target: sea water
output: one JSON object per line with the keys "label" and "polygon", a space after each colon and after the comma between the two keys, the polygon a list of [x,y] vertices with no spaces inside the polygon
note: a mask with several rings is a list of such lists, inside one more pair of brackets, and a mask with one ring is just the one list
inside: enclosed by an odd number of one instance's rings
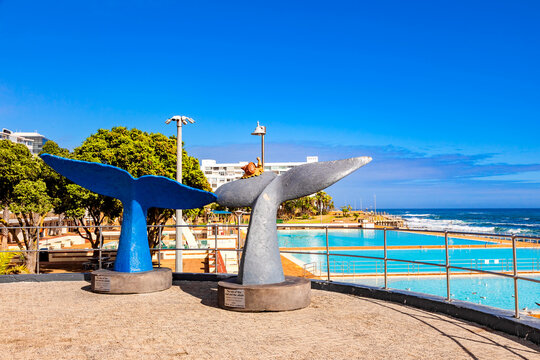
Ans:
{"label": "sea water", "polygon": [[416,209],[414,210],[408,209],[381,210],[392,215],[397,215],[403,218],[408,227],[416,229],[445,230],[468,232],[476,232],[499,233],[532,236],[540,236],[540,209]]}

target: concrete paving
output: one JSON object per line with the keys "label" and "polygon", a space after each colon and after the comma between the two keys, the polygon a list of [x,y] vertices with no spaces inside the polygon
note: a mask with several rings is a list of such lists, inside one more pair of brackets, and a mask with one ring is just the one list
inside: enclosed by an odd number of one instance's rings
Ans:
{"label": "concrete paving", "polygon": [[14,359],[302,359],[540,359],[540,348],[529,342],[464,321],[388,302],[313,289],[311,305],[301,310],[275,313],[240,313],[223,310],[217,307],[217,282],[176,282],[166,291],[147,294],[125,295],[104,295],[91,292],[89,282],[77,282],[11,283],[0,284],[0,310],[3,316],[0,346],[2,358]]}

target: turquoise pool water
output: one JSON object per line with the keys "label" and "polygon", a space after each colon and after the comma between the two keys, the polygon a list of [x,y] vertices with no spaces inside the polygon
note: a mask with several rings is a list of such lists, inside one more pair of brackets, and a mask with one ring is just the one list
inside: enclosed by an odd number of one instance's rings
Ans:
{"label": "turquoise pool water", "polygon": [[[512,271],[512,248],[450,248],[449,253],[450,263],[455,266],[496,271]],[[329,246],[383,246],[383,231],[350,229],[352,230],[329,230]],[[359,273],[365,274],[382,271],[382,260],[356,258],[352,257],[333,255],[330,261],[331,271],[344,274]],[[278,238],[281,247],[325,247],[325,230],[278,231]],[[387,254],[388,258],[420,261],[437,264],[445,264],[445,249],[388,249]],[[387,246],[420,245],[444,245],[444,237],[423,234],[387,231]],[[517,256],[518,271],[540,271],[540,247],[526,247],[520,248],[518,243]],[[444,271],[438,267],[426,265],[417,265],[388,261],[388,269],[389,273],[408,273],[415,272],[426,273]],[[380,250],[330,250],[334,254],[341,254],[380,257],[384,257],[384,251]],[[326,268],[326,256],[314,254],[295,254],[294,257],[305,263],[318,263],[322,268]],[[453,238],[449,238],[449,245],[479,245],[492,244],[490,242]],[[452,270],[458,272],[461,270]]]}
{"label": "turquoise pool water", "polygon": [[[499,277],[478,275],[456,275],[451,278],[451,291],[453,298],[506,309],[514,309],[513,291],[513,279]],[[409,274],[410,276],[389,276],[389,287],[442,296],[446,296],[446,281],[444,276],[412,276],[416,274],[429,273],[444,273],[444,268],[426,265],[419,265],[388,261],[388,274]],[[456,266],[495,271],[512,271],[512,248],[461,248],[449,250],[450,263]],[[332,255],[330,259],[330,270],[333,276],[345,275],[349,277],[336,279],[348,282],[352,281],[377,286],[383,286],[382,276],[374,277],[354,277],[354,275],[378,274],[382,275],[385,263],[381,260]],[[350,230],[329,230],[329,246],[383,246],[383,231],[350,229]],[[320,230],[278,231],[280,247],[304,247],[325,246],[325,230]],[[445,264],[445,249],[402,249],[387,251],[388,258],[420,261],[438,264]],[[387,242],[388,246],[407,245],[444,245],[444,238],[430,235],[387,231]],[[540,284],[526,281],[518,281],[520,309],[524,308],[540,310],[536,302],[540,303]],[[518,243],[517,256],[518,271],[540,271],[540,247],[519,248]],[[311,264],[324,274],[327,270],[326,255],[320,251],[320,254],[294,254],[295,258],[307,264]],[[330,251],[338,254],[384,257],[383,250],[357,250],[349,251]],[[491,242],[449,238],[450,245],[486,244]],[[454,274],[460,270],[452,270]]]}
{"label": "turquoise pool water", "polygon": [[[450,286],[452,298],[514,311],[514,294],[513,279],[489,276],[467,276],[457,276],[451,277]],[[413,276],[409,277],[389,278],[388,285],[390,288],[406,290],[446,297],[446,280],[445,276]],[[518,283],[518,290],[519,308],[531,310],[540,311],[540,306],[535,303],[540,303],[540,284],[532,282],[519,280]],[[385,285],[382,277],[376,278],[361,278],[344,280],[347,282],[352,282],[381,287]],[[529,276],[536,279],[540,279],[540,276]]]}
{"label": "turquoise pool water", "polygon": [[[329,230],[329,246],[383,246],[384,240],[384,236],[383,231],[379,230],[350,229],[344,230],[335,230]],[[277,236],[281,247],[308,247],[326,246],[325,230],[320,230],[279,230]],[[438,236],[392,231],[387,231],[387,246],[394,246],[419,245],[444,245],[444,236]],[[449,237],[449,245],[474,245],[492,243],[483,241],[469,240]]]}
{"label": "turquoise pool water", "polygon": [[[512,248],[490,248],[482,249],[475,248],[473,249],[449,249],[449,259],[451,265],[476,269],[496,271],[512,271],[513,267],[512,258]],[[344,273],[348,274],[353,273],[364,274],[383,271],[383,260],[367,259],[336,255],[341,254],[380,257],[384,257],[384,250],[364,250],[342,251],[331,251],[330,265],[332,272]],[[387,258],[418,261],[437,264],[445,264],[445,249],[421,249],[419,250],[387,250]],[[518,271],[540,271],[540,248],[518,248],[516,252],[517,258]],[[400,262],[388,261],[388,273],[428,273],[444,271],[444,268],[426,265],[409,264]],[[295,254],[294,257],[305,263],[317,262],[322,268],[326,269],[326,256],[311,254]],[[349,266],[342,267],[349,262]],[[451,270],[455,272],[460,272],[460,270]]]}

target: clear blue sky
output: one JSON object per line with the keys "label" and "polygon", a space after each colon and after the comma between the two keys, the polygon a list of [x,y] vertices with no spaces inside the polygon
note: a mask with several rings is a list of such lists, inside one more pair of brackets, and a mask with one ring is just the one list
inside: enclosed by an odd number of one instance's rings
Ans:
{"label": "clear blue sky", "polygon": [[328,190],[338,204],[373,205],[373,193],[377,194],[377,207],[540,207],[540,1],[365,1],[247,2],[109,1],[84,2],[0,1],[0,127],[26,131],[37,130],[65,147],[74,148],[99,128],[109,128],[119,125],[172,135],[175,128],[162,122],[173,114],[193,116],[198,123],[185,129],[184,138],[188,152],[198,157],[228,161],[253,160],[258,154],[258,138],[249,135],[258,120],[267,127],[267,161],[297,161],[314,154],[324,160],[363,155],[374,156],[372,163]]}

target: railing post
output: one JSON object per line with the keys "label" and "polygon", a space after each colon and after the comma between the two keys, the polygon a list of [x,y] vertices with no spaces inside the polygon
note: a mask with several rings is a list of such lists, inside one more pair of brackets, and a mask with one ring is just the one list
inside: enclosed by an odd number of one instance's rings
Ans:
{"label": "railing post", "polygon": [[40,272],[39,250],[40,250],[40,227],[38,224],[37,231],[37,236],[36,253],[35,252],[36,260],[36,271],[38,275]]}
{"label": "railing post", "polygon": [[[237,250],[240,250],[241,237],[240,228],[240,221],[238,221],[238,225],[237,234],[238,235],[237,240]],[[237,251],[237,256],[238,258],[239,251]]]}
{"label": "railing post", "polygon": [[386,289],[388,288],[387,277],[387,230],[388,229],[384,228],[384,289]]}
{"label": "railing post", "polygon": [[240,215],[238,218],[238,230],[237,228],[238,233],[237,248],[236,255],[236,259],[238,271],[238,273],[240,269],[241,255],[240,249],[241,247],[240,242],[241,244],[241,236],[240,219]]}
{"label": "railing post", "polygon": [[518,281],[517,277],[518,273],[517,269],[516,244],[515,235],[512,235],[512,240],[513,262],[513,269],[514,289],[515,311],[515,318],[520,318],[519,311],[518,289]]}
{"label": "railing post", "polygon": [[218,225],[216,224],[214,225],[215,239],[215,272],[217,275],[218,271]]}
{"label": "railing post", "polygon": [[445,231],[445,261],[446,275],[446,279],[447,295],[446,297],[447,301],[451,301],[450,288],[450,266],[449,259],[448,238],[448,231]]}
{"label": "railing post", "polygon": [[103,239],[102,231],[102,227],[100,224],[99,229],[99,247],[98,268],[101,269],[102,269],[102,257]]}
{"label": "railing post", "polygon": [[326,248],[327,266],[327,280],[329,281],[331,280],[330,275],[330,262],[329,250],[329,246],[328,229],[328,225],[326,225],[325,230],[326,244]]}
{"label": "railing post", "polygon": [[158,232],[158,268],[162,267],[161,266],[161,257],[162,239],[162,225],[159,225]]}

